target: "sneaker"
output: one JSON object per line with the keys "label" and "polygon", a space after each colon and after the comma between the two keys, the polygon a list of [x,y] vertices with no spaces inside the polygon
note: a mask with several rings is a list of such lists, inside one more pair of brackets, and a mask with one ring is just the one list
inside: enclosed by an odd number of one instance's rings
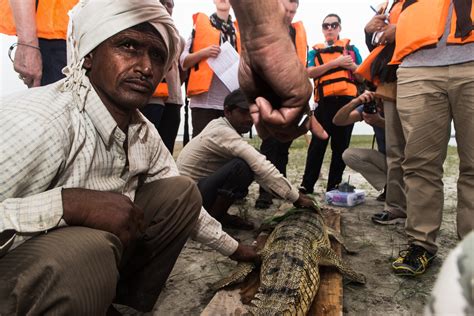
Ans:
{"label": "sneaker", "polygon": [[272,199],[272,195],[270,193],[263,191],[265,192],[261,192],[255,203],[255,207],[258,209],[268,209],[273,203]]}
{"label": "sneaker", "polygon": [[386,187],[384,187],[383,192],[378,196],[377,196],[376,200],[381,202],[385,202],[386,198]]}
{"label": "sneaker", "polygon": [[434,255],[430,253],[424,248],[420,246],[412,244],[408,249],[404,250],[399,253],[399,258],[392,263],[392,267],[395,273],[395,274],[405,276],[414,276],[422,274],[425,272],[434,256]]}
{"label": "sneaker", "polygon": [[406,217],[402,217],[394,215],[394,214],[388,211],[385,210],[380,213],[377,213],[372,216],[371,219],[374,223],[384,225],[391,225],[400,223],[404,223],[406,219]]}

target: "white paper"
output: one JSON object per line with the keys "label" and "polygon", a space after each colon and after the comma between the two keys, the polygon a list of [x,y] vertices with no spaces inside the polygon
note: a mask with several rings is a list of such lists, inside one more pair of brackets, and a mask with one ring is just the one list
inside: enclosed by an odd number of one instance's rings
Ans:
{"label": "white paper", "polygon": [[207,62],[215,74],[225,85],[229,90],[229,91],[233,91],[239,88],[238,77],[238,69],[240,56],[239,55],[229,42],[226,42],[220,46],[221,51],[216,58],[208,58]]}

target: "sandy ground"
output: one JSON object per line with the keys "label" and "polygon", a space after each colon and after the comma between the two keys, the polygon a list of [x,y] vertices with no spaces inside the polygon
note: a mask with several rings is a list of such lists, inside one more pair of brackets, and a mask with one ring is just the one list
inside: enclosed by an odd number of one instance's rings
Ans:
{"label": "sandy ground", "polygon": [[[455,228],[456,187],[457,175],[457,159],[453,149],[445,164],[445,206],[442,226],[438,236],[439,251],[430,268],[425,275],[410,279],[393,275],[390,264],[402,249],[406,248],[407,241],[402,224],[389,226],[375,225],[369,220],[372,214],[383,209],[383,203],[375,201],[378,193],[358,174],[347,168],[344,177],[351,176],[351,183],[366,191],[366,203],[350,208],[341,208],[341,230],[348,246],[359,251],[357,255],[343,254],[344,260],[348,261],[354,269],[364,274],[367,278],[367,285],[361,286],[344,282],[344,314],[351,315],[421,315],[441,265],[449,250],[455,247],[457,240]],[[189,241],[182,252],[154,309],[151,315],[199,315],[214,295],[210,288],[211,284],[227,274],[236,265],[233,261],[193,241]],[[258,192],[258,187],[255,183],[251,186],[249,195],[243,204],[232,206],[232,212],[246,216],[258,225],[263,219],[273,215],[283,202],[274,198],[274,204],[269,210],[255,210],[254,205]],[[288,177],[293,184],[299,184],[303,173],[306,154],[304,139],[300,139],[290,150],[290,163],[288,167]],[[244,233],[237,231],[228,232],[245,243],[251,243],[256,237],[254,233]],[[318,197],[322,201],[325,184],[325,176],[317,182]],[[322,169],[323,176],[328,174],[327,160]],[[138,314],[128,310],[127,314]],[[258,140],[254,145],[259,146]]]}

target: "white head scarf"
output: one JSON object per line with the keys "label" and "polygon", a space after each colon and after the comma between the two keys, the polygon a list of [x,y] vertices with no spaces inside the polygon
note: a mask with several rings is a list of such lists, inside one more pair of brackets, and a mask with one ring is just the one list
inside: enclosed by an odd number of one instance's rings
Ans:
{"label": "white head scarf", "polygon": [[165,42],[168,54],[164,69],[169,69],[178,51],[179,35],[171,17],[163,6],[158,0],[80,0],[76,6],[69,12],[69,20],[67,40],[68,66],[62,69],[67,78],[62,89],[72,91],[76,100],[82,111],[86,97],[91,85],[84,85],[85,71],[83,67],[84,57],[101,43],[112,36],[126,29],[144,22],[150,23],[160,34]]}

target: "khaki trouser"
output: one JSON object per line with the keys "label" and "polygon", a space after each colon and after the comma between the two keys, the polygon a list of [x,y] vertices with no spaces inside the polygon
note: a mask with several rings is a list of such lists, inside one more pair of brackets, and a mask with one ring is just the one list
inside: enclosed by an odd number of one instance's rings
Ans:
{"label": "khaki trouser", "polygon": [[201,206],[200,194],[193,181],[185,177],[175,177],[160,180],[144,185],[137,193],[135,201],[145,212],[146,232],[124,251],[121,259],[122,247],[118,238],[111,233],[84,227],[66,227],[53,230],[30,239],[0,259],[0,315],[104,315],[115,297],[115,302],[131,306],[142,311],[151,310],[183,246],[196,223]]}
{"label": "khaki trouser", "polygon": [[376,150],[364,148],[348,148],[343,153],[342,157],[346,165],[363,176],[375,189],[379,191],[383,189],[386,183],[387,177],[387,168],[385,155]]}
{"label": "khaki trouser", "polygon": [[441,224],[444,198],[443,193],[443,163],[446,157],[452,119],[456,130],[457,147],[460,160],[458,184],[457,231],[459,236],[463,237],[474,228],[474,143],[472,139],[474,134],[474,62],[441,67],[398,68],[398,78],[397,107],[406,141],[405,158],[403,165],[407,197],[407,213],[406,232],[413,243],[423,246],[430,252],[434,253],[438,250],[435,242],[436,236]]}
{"label": "khaki trouser", "polygon": [[385,133],[386,149],[387,173],[387,184],[385,204],[385,209],[397,216],[402,217],[406,217],[406,201],[405,186],[403,178],[402,162],[404,161],[405,140],[399,116],[394,102],[384,100]]}

